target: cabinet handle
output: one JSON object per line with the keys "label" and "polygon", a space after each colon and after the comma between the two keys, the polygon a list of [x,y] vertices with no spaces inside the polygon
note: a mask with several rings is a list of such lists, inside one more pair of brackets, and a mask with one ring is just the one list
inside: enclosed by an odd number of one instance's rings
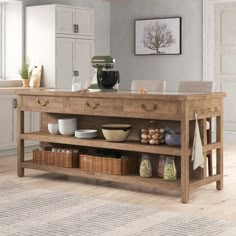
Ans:
{"label": "cabinet handle", "polygon": [[14,99],[13,98],[12,103],[14,109],[17,108],[17,99]]}
{"label": "cabinet handle", "polygon": [[76,33],[79,33],[79,25],[77,23],[76,28]]}
{"label": "cabinet handle", "polygon": [[77,31],[77,27],[76,26],[78,25],[74,24],[73,25],[73,29],[74,33],[78,33],[75,31]]}
{"label": "cabinet handle", "polygon": [[152,108],[148,108],[145,104],[141,104],[141,108],[146,111],[148,112],[152,112],[158,109],[158,108],[157,104],[153,104],[153,107]]}
{"label": "cabinet handle", "polygon": [[101,104],[97,103],[93,105],[92,105],[88,102],[86,102],[86,105],[88,108],[95,109]]}
{"label": "cabinet handle", "polygon": [[73,72],[74,76],[79,76],[79,71],[75,71]]}
{"label": "cabinet handle", "polygon": [[49,102],[47,99],[45,102],[40,101],[40,99],[37,99],[37,104],[39,104],[41,106],[46,106],[50,103]]}

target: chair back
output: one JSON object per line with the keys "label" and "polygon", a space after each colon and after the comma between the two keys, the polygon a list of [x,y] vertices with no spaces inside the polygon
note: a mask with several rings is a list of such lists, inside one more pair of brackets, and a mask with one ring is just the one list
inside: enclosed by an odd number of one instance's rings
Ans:
{"label": "chair back", "polygon": [[179,83],[179,87],[178,91],[181,92],[214,92],[214,82],[212,81],[180,81]]}
{"label": "chair back", "polygon": [[166,81],[162,80],[132,80],[131,86],[131,90],[138,90],[142,88],[147,89],[149,91],[157,91],[164,92],[166,89]]}

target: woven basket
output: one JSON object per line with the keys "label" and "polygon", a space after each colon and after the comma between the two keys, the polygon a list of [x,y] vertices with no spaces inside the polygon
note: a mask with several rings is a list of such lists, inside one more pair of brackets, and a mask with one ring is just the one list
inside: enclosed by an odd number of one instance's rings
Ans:
{"label": "woven basket", "polygon": [[44,150],[35,149],[34,151],[33,149],[33,163],[42,165],[46,165],[62,167],[71,168],[78,168],[79,166],[79,154],[75,153],[59,152],[44,151]]}
{"label": "woven basket", "polygon": [[100,157],[83,154],[80,154],[80,166],[81,170],[82,170],[101,173],[107,174],[120,175],[125,175],[130,174],[137,173],[138,169],[137,159],[135,158],[118,158]]}

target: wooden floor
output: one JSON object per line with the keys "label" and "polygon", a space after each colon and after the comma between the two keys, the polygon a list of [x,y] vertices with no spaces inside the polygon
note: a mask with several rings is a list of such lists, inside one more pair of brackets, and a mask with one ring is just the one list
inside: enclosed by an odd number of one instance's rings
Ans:
{"label": "wooden floor", "polygon": [[224,157],[225,157],[224,178],[224,189],[220,191],[215,190],[215,184],[211,184],[200,188],[191,194],[189,204],[181,204],[179,193],[168,191],[161,191],[157,189],[154,190],[155,194],[146,192],[138,191],[133,187],[130,191],[130,186],[120,186],[109,182],[105,182],[83,179],[61,175],[48,173],[40,171],[25,169],[25,177],[21,178],[17,177],[16,172],[16,156],[8,156],[0,157],[0,192],[1,190],[1,182],[11,181],[28,184],[30,186],[69,192],[76,192],[83,195],[92,197],[133,204],[139,204],[144,206],[176,211],[194,215],[201,215],[236,222],[236,145],[232,146],[225,146]]}

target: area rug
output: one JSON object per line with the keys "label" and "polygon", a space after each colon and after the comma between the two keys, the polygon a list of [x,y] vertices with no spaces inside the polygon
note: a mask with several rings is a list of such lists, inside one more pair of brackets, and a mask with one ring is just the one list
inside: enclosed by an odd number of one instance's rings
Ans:
{"label": "area rug", "polygon": [[0,236],[92,236],[174,236],[230,236],[236,235],[236,224],[220,220],[203,217],[198,217],[171,211],[165,211],[154,208],[150,208],[138,205],[120,203],[83,196],[77,193],[66,193],[57,191],[34,188],[26,185],[13,182],[0,184]]}

